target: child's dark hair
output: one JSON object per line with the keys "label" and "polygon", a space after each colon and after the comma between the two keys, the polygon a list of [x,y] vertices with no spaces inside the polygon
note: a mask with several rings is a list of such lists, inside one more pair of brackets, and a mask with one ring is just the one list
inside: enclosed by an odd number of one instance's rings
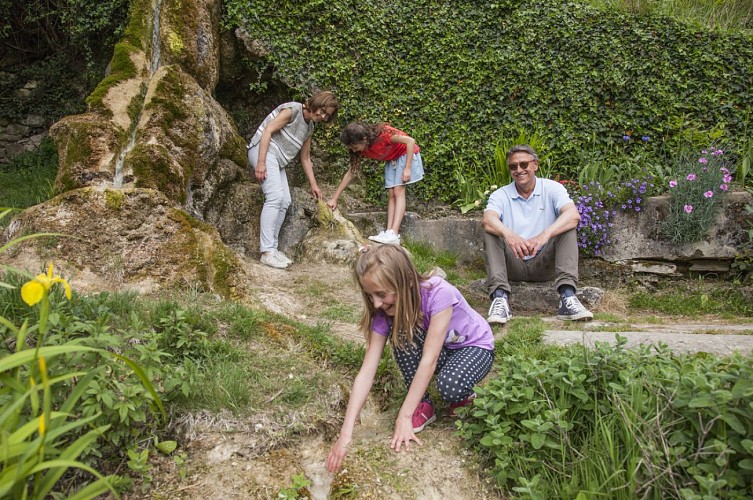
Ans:
{"label": "child's dark hair", "polygon": [[360,327],[368,343],[370,332],[371,323],[377,311],[368,295],[364,292],[361,280],[367,275],[383,289],[395,293],[395,314],[392,320],[392,334],[389,340],[394,347],[403,348],[413,343],[414,327],[421,325],[424,319],[421,307],[421,297],[420,288],[426,279],[417,270],[407,250],[398,245],[381,245],[373,247],[368,247],[361,253],[356,261],[354,269],[354,276],[361,290],[366,307],[364,314],[361,320]]}
{"label": "child's dark hair", "polygon": [[382,131],[386,123],[368,124],[357,121],[348,124],[341,130],[340,137],[341,142],[346,146],[352,146],[364,142],[369,146],[374,143]]}
{"label": "child's dark hair", "polygon": [[327,110],[328,109],[333,108],[333,110],[326,121],[328,124],[336,119],[339,106],[339,101],[333,93],[329,91],[321,91],[314,94],[308,99],[306,100],[304,104],[309,111],[313,113],[321,109]]}

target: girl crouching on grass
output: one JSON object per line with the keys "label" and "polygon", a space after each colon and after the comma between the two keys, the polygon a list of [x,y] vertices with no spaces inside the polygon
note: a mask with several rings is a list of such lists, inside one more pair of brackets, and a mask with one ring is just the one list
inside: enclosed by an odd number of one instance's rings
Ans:
{"label": "girl crouching on grass", "polygon": [[351,151],[350,166],[327,205],[334,210],[337,206],[337,200],[351,181],[355,173],[360,167],[361,157],[384,162],[385,187],[388,192],[387,223],[386,230],[369,237],[370,240],[385,244],[400,244],[399,230],[406,210],[406,186],[421,180],[424,175],[423,164],[419,147],[413,138],[386,123],[370,124],[359,122],[352,122],[342,129],[340,136],[341,142]]}
{"label": "girl crouching on grass", "polygon": [[415,435],[436,419],[434,408],[427,391],[431,379],[436,375],[436,385],[441,398],[450,404],[450,415],[454,416],[455,408],[470,404],[475,396],[473,389],[490,371],[494,357],[494,339],[491,329],[483,317],[471,307],[457,289],[440,277],[420,275],[406,250],[397,245],[381,245],[364,251],[356,262],[354,272],[365,302],[366,308],[360,327],[366,337],[367,347],[363,363],[354,381],[341,431],[328,456],[327,469],[332,472],[339,470],[351,442],[355,423],[371,388],[384,348],[389,340],[397,364],[406,384],[408,391],[397,417],[390,447],[398,453],[404,444],[407,451],[411,441],[422,444]]}

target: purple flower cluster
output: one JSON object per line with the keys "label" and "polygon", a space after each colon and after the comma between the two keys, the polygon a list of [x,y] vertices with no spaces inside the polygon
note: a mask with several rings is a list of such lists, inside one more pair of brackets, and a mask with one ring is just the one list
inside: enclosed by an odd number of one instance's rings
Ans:
{"label": "purple flower cluster", "polygon": [[647,178],[642,180],[634,179],[623,182],[612,189],[608,189],[598,182],[594,181],[574,189],[571,183],[567,185],[581,217],[577,230],[578,238],[578,246],[586,253],[596,256],[600,255],[604,247],[612,243],[611,231],[618,210],[640,212],[644,200],[655,187],[651,179]]}

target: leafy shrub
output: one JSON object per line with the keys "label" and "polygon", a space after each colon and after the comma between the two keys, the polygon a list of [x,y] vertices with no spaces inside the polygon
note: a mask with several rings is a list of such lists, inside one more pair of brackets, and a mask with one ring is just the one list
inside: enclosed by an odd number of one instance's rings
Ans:
{"label": "leafy shrub", "polygon": [[618,346],[598,344],[594,352],[577,346],[540,361],[520,355],[507,356],[498,366],[499,374],[479,389],[469,419],[458,423],[461,435],[483,451],[493,465],[493,473],[502,487],[537,498],[575,498],[581,492],[618,498],[691,496],[696,493],[729,497],[749,497],[753,478],[753,408],[748,404],[753,394],[753,358],[740,355],[724,358],[701,356],[675,356],[665,347],[644,346],[634,350],[624,350],[626,339],[618,337]]}
{"label": "leafy shrub", "polygon": [[732,180],[729,169],[725,165],[723,150],[714,147],[702,151],[700,156],[686,153],[679,155],[677,165],[674,171],[675,178],[669,180],[670,194],[669,211],[661,226],[663,234],[669,241],[680,244],[691,243],[702,239],[707,233],[721,206],[723,196],[729,188],[729,184]]}

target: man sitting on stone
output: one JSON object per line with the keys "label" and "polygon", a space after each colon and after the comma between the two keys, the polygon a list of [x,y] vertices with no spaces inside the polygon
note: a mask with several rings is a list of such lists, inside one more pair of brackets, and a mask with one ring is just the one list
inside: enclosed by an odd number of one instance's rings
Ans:
{"label": "man sitting on stone", "polygon": [[578,279],[578,252],[576,228],[580,220],[580,215],[565,188],[559,183],[548,179],[535,177],[539,167],[537,153],[529,145],[516,145],[506,153],[506,160],[513,182],[495,191],[491,194],[483,216],[485,259],[488,288],[492,302],[487,320],[491,324],[505,324],[512,316],[508,301],[511,291],[509,281],[545,281],[553,279],[560,296],[558,320],[584,320],[593,318],[593,314],[584,307],[576,296],[576,287]]}

